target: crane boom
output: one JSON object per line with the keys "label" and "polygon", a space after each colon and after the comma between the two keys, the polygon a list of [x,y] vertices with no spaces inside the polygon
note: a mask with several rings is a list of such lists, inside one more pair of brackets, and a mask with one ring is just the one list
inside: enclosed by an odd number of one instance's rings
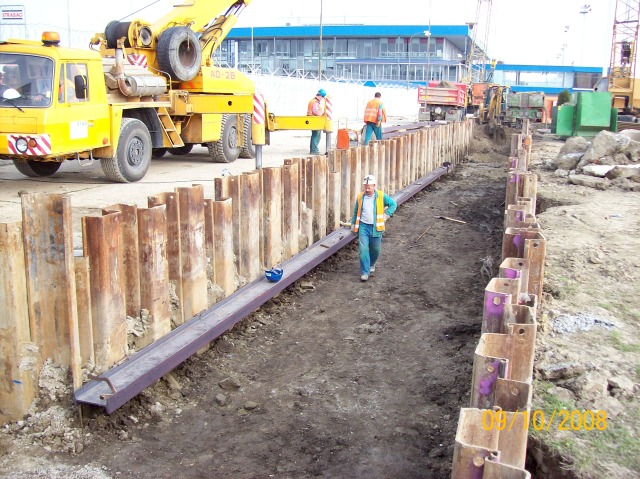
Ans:
{"label": "crane boom", "polygon": [[[190,26],[198,34],[203,52],[203,59],[209,58],[235,24],[239,15],[246,6],[250,4],[251,0],[237,0],[232,3],[228,0],[205,1],[201,0],[185,0],[181,2],[174,2],[174,9],[151,25],[152,32],[159,36],[163,31],[172,26]],[[212,19],[211,12],[221,11],[226,8],[226,12]]]}

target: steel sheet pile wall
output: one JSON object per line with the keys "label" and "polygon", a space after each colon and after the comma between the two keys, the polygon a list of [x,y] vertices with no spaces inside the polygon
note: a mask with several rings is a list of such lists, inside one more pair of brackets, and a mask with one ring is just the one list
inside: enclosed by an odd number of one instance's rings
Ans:
{"label": "steel sheet pile wall", "polygon": [[470,407],[461,410],[455,442],[452,472],[453,479],[525,479],[531,476],[524,468],[528,433],[531,415],[532,380],[537,323],[536,310],[541,299],[546,240],[536,222],[535,212],[537,176],[528,171],[532,137],[528,134],[529,125],[527,120],[522,130],[527,133],[513,135],[505,204],[502,258],[498,277],[490,280],[485,290],[481,337],[474,356]]}
{"label": "steel sheet pile wall", "polygon": [[83,368],[95,373],[102,373],[127,357],[132,334],[127,335],[127,317],[134,318],[144,328],[134,336],[136,350],[153,343],[246,283],[261,277],[264,269],[277,265],[340,227],[340,220],[349,221],[363,175],[370,173],[379,177],[379,185],[391,195],[446,162],[461,162],[472,136],[472,121],[401,132],[393,138],[346,150],[330,150],[329,155],[286,160],[283,166],[214,179],[215,198],[207,199],[200,184],[148,197],[148,208],[119,204],[104,207],[101,216],[82,218],[82,255],[74,258],[70,198],[57,195],[22,195],[23,219],[22,224],[0,224],[1,263],[4,274],[0,284],[0,305],[6,313],[0,317],[0,367],[5,373],[0,379],[0,421],[13,420],[23,416],[37,393],[37,377],[47,358],[56,366],[71,367],[75,389],[81,385]]}

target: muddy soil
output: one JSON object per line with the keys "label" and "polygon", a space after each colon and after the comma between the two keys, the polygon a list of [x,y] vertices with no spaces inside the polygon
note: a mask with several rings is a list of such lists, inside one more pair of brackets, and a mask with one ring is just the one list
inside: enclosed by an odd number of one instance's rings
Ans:
{"label": "muddy soil", "polygon": [[[485,139],[479,129],[466,162],[401,206],[388,224],[378,269],[367,283],[360,283],[355,243],[348,246],[219,339],[207,352],[197,355],[109,417],[97,409],[84,411],[82,426],[58,371],[50,371],[36,412],[25,419],[0,430],[0,477],[102,479],[127,478],[449,478],[459,409],[468,405],[473,353],[479,339],[484,286],[497,272],[501,246],[508,144]],[[528,468],[536,478],[640,478],[640,400],[640,264],[637,253],[640,248],[640,193],[629,191],[620,183],[604,191],[573,185],[541,167],[543,160],[555,157],[562,143],[551,135],[535,136],[531,169],[538,174],[538,220],[547,239],[544,296],[537,315],[540,323],[536,352],[533,410],[607,411],[607,430],[531,431]],[[436,215],[462,219],[466,224],[436,219]],[[53,407],[55,397],[67,401]]]}
{"label": "muddy soil", "polygon": [[[0,445],[7,450],[0,460],[4,477],[153,478],[372,478],[449,478],[459,409],[468,405],[473,353],[480,335],[483,291],[489,278],[480,273],[482,265],[499,265],[508,140],[496,145],[480,135],[471,150],[469,160],[401,206],[388,224],[376,273],[365,283],[360,282],[356,244],[345,248],[224,335],[209,350],[194,357],[109,417],[97,409],[84,411],[84,428],[74,435],[71,453],[56,453],[56,447],[15,424],[0,435]],[[464,224],[434,218],[438,215],[464,220]],[[70,417],[74,427],[80,426],[77,412]]]}

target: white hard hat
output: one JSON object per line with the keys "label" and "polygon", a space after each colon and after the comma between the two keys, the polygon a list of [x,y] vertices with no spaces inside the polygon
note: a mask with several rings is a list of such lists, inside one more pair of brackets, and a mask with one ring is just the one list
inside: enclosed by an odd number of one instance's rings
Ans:
{"label": "white hard hat", "polygon": [[371,184],[376,184],[376,179],[374,175],[370,175],[370,174],[366,176],[365,175],[363,183],[364,185]]}

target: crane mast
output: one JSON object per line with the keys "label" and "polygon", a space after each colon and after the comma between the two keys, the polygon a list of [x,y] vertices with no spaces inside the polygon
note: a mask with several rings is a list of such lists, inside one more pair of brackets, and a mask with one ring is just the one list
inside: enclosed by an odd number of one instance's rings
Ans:
{"label": "crane mast", "polygon": [[640,20],[640,0],[616,0],[611,53],[608,80],[608,90],[613,94],[613,106],[625,110],[631,110],[633,106],[635,83],[636,50]]}
{"label": "crane mast", "polygon": [[487,49],[490,27],[492,0],[478,0],[475,21],[472,26],[473,30],[471,48],[467,60],[467,65],[468,71],[464,83],[482,83],[486,81]]}

